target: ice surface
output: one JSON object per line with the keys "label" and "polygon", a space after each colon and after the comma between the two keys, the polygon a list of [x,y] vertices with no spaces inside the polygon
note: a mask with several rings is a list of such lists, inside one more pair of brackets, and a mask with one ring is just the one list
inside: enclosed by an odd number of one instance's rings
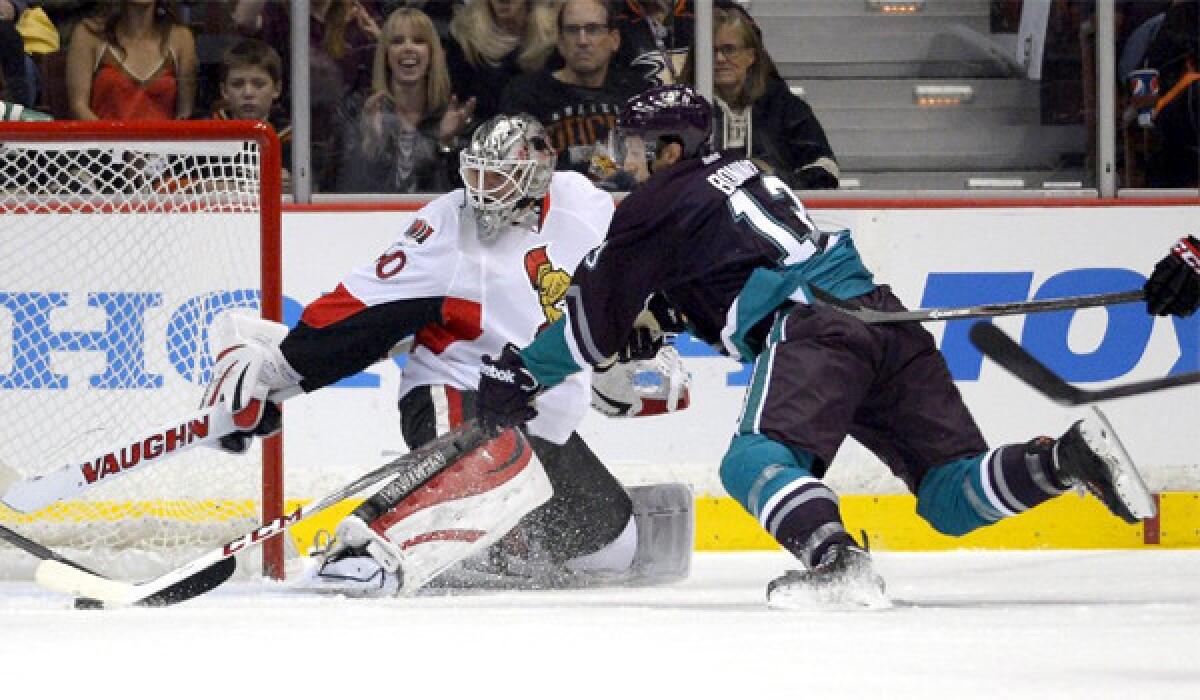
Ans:
{"label": "ice surface", "polygon": [[921,697],[1200,698],[1200,550],[976,552],[875,555],[896,607],[879,612],[785,612],[766,609],[764,584],[793,562],[781,553],[706,553],[697,555],[691,579],[671,587],[557,592],[486,593],[409,599],[357,600],[293,594],[276,584],[236,583],[176,608],[76,612],[66,599],[26,583],[0,583],[0,697],[218,698],[477,698],[603,698],[607,699]]}

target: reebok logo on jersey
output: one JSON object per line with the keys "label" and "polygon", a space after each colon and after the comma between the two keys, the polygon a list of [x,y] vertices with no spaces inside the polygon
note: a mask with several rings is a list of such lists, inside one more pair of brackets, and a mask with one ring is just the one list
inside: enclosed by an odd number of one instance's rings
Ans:
{"label": "reebok logo on jersey", "polygon": [[510,384],[515,384],[515,373],[511,370],[505,370],[486,364],[480,366],[480,373],[485,376],[498,381]]}

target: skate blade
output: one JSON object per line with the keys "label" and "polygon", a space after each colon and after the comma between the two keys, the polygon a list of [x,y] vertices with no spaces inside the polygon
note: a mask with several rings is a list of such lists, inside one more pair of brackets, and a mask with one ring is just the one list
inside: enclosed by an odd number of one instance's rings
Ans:
{"label": "skate blade", "polygon": [[1088,429],[1088,422],[1084,423],[1083,437],[1090,447],[1099,454],[1112,458],[1114,475],[1113,484],[1118,497],[1134,517],[1143,520],[1155,517],[1157,513],[1157,507],[1154,499],[1141,477],[1132,459],[1105,414],[1094,404],[1091,408],[1101,428],[1101,433],[1097,436]]}

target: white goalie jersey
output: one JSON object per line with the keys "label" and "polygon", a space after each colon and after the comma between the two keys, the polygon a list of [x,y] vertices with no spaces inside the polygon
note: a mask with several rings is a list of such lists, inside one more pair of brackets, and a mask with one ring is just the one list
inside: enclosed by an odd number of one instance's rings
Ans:
{"label": "white goalie jersey", "polygon": [[[475,217],[460,189],[441,196],[418,211],[408,230],[372,265],[360,267],[341,282],[347,293],[366,307],[402,299],[443,298],[442,323],[427,325],[418,331],[403,374],[400,397],[419,386],[446,385],[462,390],[476,390],[482,355],[498,355],[506,343],[526,346],[539,331],[564,314],[564,299],[574,270],[583,257],[602,241],[614,210],[612,197],[575,172],[555,172],[536,225],[511,226],[487,242],[478,239]],[[531,433],[559,444],[568,438],[589,406],[590,373],[582,372],[537,398],[538,415],[528,426]]]}

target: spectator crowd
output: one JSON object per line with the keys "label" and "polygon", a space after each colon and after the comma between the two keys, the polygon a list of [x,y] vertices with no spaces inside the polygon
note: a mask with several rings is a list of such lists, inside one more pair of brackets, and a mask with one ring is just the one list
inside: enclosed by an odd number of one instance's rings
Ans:
{"label": "spectator crowd", "polygon": [[[544,124],[559,155],[558,168],[581,171],[611,190],[629,190],[646,176],[642,163],[615,163],[610,156],[609,136],[624,101],[653,85],[694,79],[692,3],[680,0],[310,0],[308,51],[312,173],[317,192],[433,193],[459,186],[457,153],[476,125],[501,112],[532,114]],[[285,170],[290,167],[291,3],[287,0],[0,0],[0,59],[4,101],[25,106],[24,114],[75,120],[248,119],[272,123],[285,146]],[[744,151],[799,188],[835,188],[838,184],[837,162],[813,110],[780,79],[751,17],[735,3],[718,0],[715,12],[714,58],[720,115],[715,144]]]}

